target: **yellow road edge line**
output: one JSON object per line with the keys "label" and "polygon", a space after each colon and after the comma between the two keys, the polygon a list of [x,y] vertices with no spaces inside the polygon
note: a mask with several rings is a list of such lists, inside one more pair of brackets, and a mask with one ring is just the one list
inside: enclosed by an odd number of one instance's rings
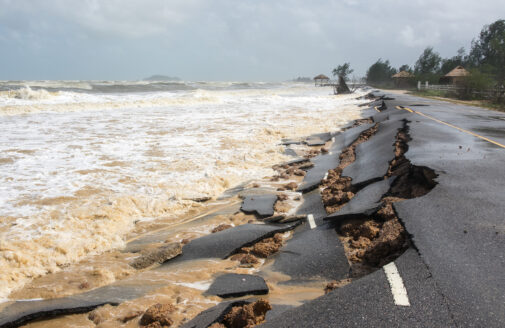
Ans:
{"label": "yellow road edge line", "polygon": [[405,107],[400,106],[396,106],[396,109],[409,111],[409,112],[413,113],[414,111],[412,109]]}
{"label": "yellow road edge line", "polygon": [[132,238],[124,242],[129,243],[140,238],[150,234],[165,230],[174,228],[183,224],[189,223],[205,216],[208,215],[212,214],[226,207],[235,205],[242,201],[238,200],[233,202],[216,208],[198,215],[186,221],[181,222],[173,225],[163,227],[158,229],[152,230],[146,233]]}
{"label": "yellow road edge line", "polygon": [[407,107],[397,106],[396,107],[397,109],[401,109],[406,110],[412,113],[415,113],[437,122],[448,126],[456,129],[462,132],[464,132],[496,145],[500,147],[505,148],[505,145],[488,138],[472,132],[468,130],[461,128],[446,122],[437,119],[429,115],[425,114],[421,112],[415,111]]}

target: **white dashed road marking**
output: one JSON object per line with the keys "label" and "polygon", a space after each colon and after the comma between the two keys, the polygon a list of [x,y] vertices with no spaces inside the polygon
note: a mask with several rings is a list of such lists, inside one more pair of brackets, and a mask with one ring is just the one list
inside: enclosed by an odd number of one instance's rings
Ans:
{"label": "white dashed road marking", "polygon": [[385,273],[387,278],[390,285],[395,304],[399,306],[410,306],[410,304],[405,286],[397,268],[394,262],[391,262],[383,267]]}
{"label": "white dashed road marking", "polygon": [[310,229],[312,229],[316,228],[316,226],[313,215],[311,214],[310,213],[307,217],[307,219],[309,223]]}

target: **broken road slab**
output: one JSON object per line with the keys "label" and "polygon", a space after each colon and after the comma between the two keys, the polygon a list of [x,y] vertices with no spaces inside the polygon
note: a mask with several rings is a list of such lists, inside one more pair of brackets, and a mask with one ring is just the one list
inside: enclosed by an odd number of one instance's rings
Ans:
{"label": "broken road slab", "polygon": [[301,231],[296,230],[293,237],[289,240],[273,258],[274,262],[272,268],[273,271],[280,272],[290,276],[291,280],[288,282],[318,280],[338,280],[346,278],[350,270],[348,262],[342,245],[334,229],[325,224],[314,229],[303,230]]}
{"label": "broken road slab", "polygon": [[241,208],[242,211],[246,213],[255,213],[262,217],[268,217],[274,215],[274,205],[277,200],[277,194],[267,194],[265,195],[253,195],[245,196]]}
{"label": "broken road slab", "polygon": [[366,217],[376,212],[382,205],[381,199],[388,191],[395,178],[391,178],[383,180],[371,184],[361,190],[345,205],[339,210],[324,219],[333,221],[347,219],[351,218]]}
{"label": "broken road slab", "polygon": [[267,224],[247,224],[228,229],[204,236],[191,241],[183,247],[182,254],[176,258],[162,265],[159,269],[176,262],[199,259],[206,258],[219,258],[224,259],[232,255],[243,247],[252,245],[262,239],[270,237],[276,233],[283,232],[293,229],[299,223],[295,222],[294,223],[277,225]]}
{"label": "broken road slab", "polygon": [[122,285],[118,284],[98,288],[88,292],[66,297],[53,299],[26,301],[17,301],[10,304],[3,308],[0,314],[0,327],[4,328],[11,327],[18,327],[34,320],[41,319],[46,319],[61,315],[83,313],[88,312],[98,307],[106,304],[117,305],[125,301],[137,298],[144,295],[150,291],[161,287],[161,285],[137,286],[129,284]]}
{"label": "broken road slab", "polygon": [[265,281],[262,277],[256,275],[240,274],[235,274],[231,273],[218,276],[210,286],[206,293],[210,295],[216,295],[223,298],[238,297],[249,295],[264,295],[269,293],[269,289]]}
{"label": "broken road slab", "polygon": [[259,327],[333,327],[337,326],[354,327],[455,327],[445,303],[443,295],[437,292],[436,284],[423,262],[415,251],[410,249],[395,261],[401,276],[404,280],[411,306],[407,307],[396,305],[393,298],[391,287],[383,270],[379,270],[316,299],[308,302],[301,306],[288,310],[264,323]]}
{"label": "broken road slab", "polygon": [[361,185],[383,178],[386,174],[391,160],[395,157],[394,150],[394,144],[397,133],[403,127],[404,122],[400,120],[382,122],[379,126],[377,132],[366,141],[357,146],[355,152],[355,161],[348,166],[344,168],[342,176],[352,177],[352,185]]}

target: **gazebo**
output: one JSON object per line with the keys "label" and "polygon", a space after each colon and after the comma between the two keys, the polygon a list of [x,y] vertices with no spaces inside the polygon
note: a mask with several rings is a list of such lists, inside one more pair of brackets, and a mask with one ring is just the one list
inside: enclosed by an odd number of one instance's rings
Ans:
{"label": "gazebo", "polygon": [[440,78],[440,83],[443,84],[458,84],[463,82],[465,78],[466,77],[470,75],[470,73],[462,66],[457,66],[452,70],[444,76]]}
{"label": "gazebo", "polygon": [[392,76],[393,82],[394,80],[395,87],[400,88],[408,87],[412,85],[413,81],[414,75],[406,71],[400,71]]}
{"label": "gazebo", "polygon": [[322,86],[329,83],[330,80],[329,77],[328,77],[323,74],[321,74],[315,77],[314,76],[315,86]]}

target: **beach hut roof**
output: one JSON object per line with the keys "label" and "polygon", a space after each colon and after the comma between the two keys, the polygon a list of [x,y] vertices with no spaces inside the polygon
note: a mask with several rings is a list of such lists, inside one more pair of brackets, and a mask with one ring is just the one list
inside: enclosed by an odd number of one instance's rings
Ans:
{"label": "beach hut roof", "polygon": [[406,71],[402,71],[398,73],[397,73],[392,76],[394,78],[407,78],[414,77],[414,75]]}
{"label": "beach hut roof", "polygon": [[321,74],[319,75],[315,77],[314,76],[314,80],[329,80],[329,77],[328,77],[323,74]]}
{"label": "beach hut roof", "polygon": [[445,77],[459,77],[466,76],[470,74],[465,68],[461,66],[457,66],[447,74],[446,73]]}

